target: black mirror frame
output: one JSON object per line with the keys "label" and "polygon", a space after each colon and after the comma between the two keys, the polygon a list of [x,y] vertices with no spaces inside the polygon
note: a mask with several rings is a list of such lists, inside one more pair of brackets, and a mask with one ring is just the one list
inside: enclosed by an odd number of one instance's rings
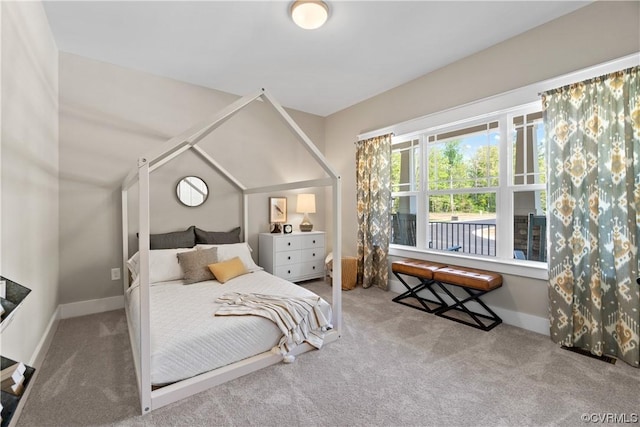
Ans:
{"label": "black mirror frame", "polygon": [[[207,201],[209,194],[209,187],[207,183],[201,178],[197,176],[193,175],[188,175],[190,176],[185,176],[178,180],[176,187],[175,193],[178,200],[183,206],[190,207],[198,207],[203,205]],[[195,178],[201,181],[206,189],[206,193],[201,203],[194,205],[190,205],[184,202],[180,197],[180,186],[187,178]]]}

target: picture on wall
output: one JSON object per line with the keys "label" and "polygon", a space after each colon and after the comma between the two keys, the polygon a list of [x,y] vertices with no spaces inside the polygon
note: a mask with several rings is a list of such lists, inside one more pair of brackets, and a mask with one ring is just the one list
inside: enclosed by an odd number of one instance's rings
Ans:
{"label": "picture on wall", "polygon": [[269,208],[270,214],[269,223],[282,223],[286,222],[287,218],[287,197],[269,197]]}

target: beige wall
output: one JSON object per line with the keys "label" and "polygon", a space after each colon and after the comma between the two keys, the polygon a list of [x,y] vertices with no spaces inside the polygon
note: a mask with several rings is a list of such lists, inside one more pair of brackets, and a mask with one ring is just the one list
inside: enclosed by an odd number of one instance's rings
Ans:
{"label": "beige wall", "polygon": [[[137,159],[193,125],[213,115],[239,97],[233,95],[61,52],[60,61],[60,301],[66,303],[122,295],[122,282],[110,280],[110,268],[121,266],[121,185],[124,178],[136,165]],[[248,188],[323,177],[324,173],[302,146],[285,127],[278,115],[263,102],[256,102],[240,112],[203,141],[201,146]],[[195,153],[187,152],[152,173],[151,180],[152,233],[182,230],[193,224],[207,230],[226,231],[241,224],[242,198],[232,185],[213,170]],[[210,196],[202,207],[188,208],[180,205],[174,192],[179,178],[191,174],[199,176],[209,184]],[[268,194],[250,196],[250,226],[248,240],[257,253],[257,233],[268,231]],[[290,110],[291,115],[320,149],[324,150],[324,118]],[[289,223],[298,224],[303,216],[295,213],[295,198],[292,192],[279,192],[271,195],[287,196],[289,203]],[[137,187],[133,187],[129,199],[132,217],[129,222],[133,234],[137,229]],[[324,215],[314,215],[316,229],[324,229]],[[324,191],[316,189],[319,206],[323,206]],[[132,236],[130,241],[138,247]]]}
{"label": "beige wall", "polygon": [[1,274],[30,288],[32,291],[9,325],[1,334],[2,355],[26,362],[30,361],[58,305],[58,52],[41,4],[30,2],[1,2],[2,77],[1,180]]}
{"label": "beige wall", "polygon": [[[356,254],[355,174],[354,170],[355,148],[353,143],[359,134],[488,97],[640,51],[640,2],[597,2],[577,11],[405,84],[327,117],[326,132],[326,156],[343,177],[343,250],[345,254]],[[546,318],[546,282],[514,276],[505,276],[506,287],[485,299],[493,305]]]}

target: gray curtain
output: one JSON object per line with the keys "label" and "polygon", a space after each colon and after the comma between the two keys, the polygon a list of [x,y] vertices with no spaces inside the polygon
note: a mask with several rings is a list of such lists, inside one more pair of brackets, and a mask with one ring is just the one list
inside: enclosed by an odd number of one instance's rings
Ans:
{"label": "gray curtain", "polygon": [[357,246],[358,256],[358,282],[365,288],[375,286],[388,290],[388,253],[391,230],[390,221],[391,186],[391,134],[357,142],[356,163],[356,169],[358,232]]}
{"label": "gray curtain", "polygon": [[550,237],[549,248],[549,283],[551,338],[556,342],[567,346],[583,348],[596,355],[608,354],[620,358],[635,367],[639,367],[640,303],[640,286],[636,283],[640,268],[638,253],[640,231],[640,66],[547,92],[542,96],[543,110],[549,162],[548,204]]}

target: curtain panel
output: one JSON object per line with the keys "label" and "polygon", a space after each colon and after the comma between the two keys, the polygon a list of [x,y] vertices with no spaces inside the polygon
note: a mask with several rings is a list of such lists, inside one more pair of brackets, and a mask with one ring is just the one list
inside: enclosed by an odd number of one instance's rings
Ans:
{"label": "curtain panel", "polygon": [[608,354],[619,358],[633,366],[639,367],[640,299],[638,244],[640,240],[640,67],[636,67],[542,93],[543,115],[549,160],[548,199],[549,225],[549,284],[550,330],[552,340],[566,346],[583,348],[596,355]]}
{"label": "curtain panel", "polygon": [[356,178],[358,229],[357,245],[358,265],[358,282],[365,288],[375,286],[388,290],[388,254],[391,229],[390,224],[391,186],[391,134],[356,142]]}

